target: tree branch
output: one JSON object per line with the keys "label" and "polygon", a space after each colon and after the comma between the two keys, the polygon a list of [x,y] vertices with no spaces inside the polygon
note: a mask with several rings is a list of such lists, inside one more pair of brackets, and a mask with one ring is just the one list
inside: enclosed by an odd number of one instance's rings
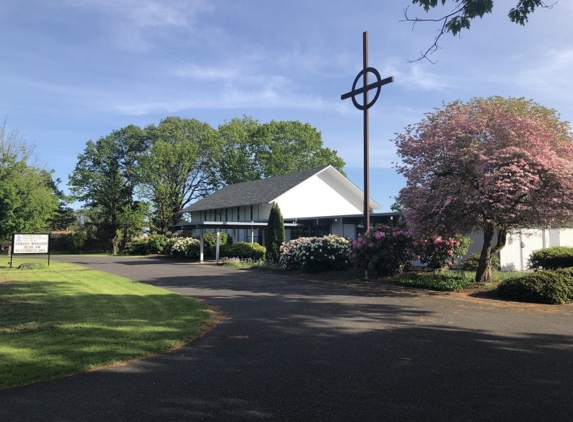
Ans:
{"label": "tree branch", "polygon": [[[434,65],[438,61],[432,61],[428,56],[436,52],[439,48],[439,41],[445,33],[450,33],[454,36],[458,35],[462,29],[469,29],[471,25],[471,21],[477,17],[481,18],[486,14],[492,12],[493,6],[493,0],[453,0],[456,5],[453,11],[446,14],[440,18],[423,18],[415,17],[413,18],[408,15],[409,6],[403,10],[405,19],[399,22],[413,22],[412,31],[418,22],[431,22],[442,23],[432,45],[426,51],[422,51],[419,58],[414,60],[406,60],[411,63],[425,59]],[[528,22],[529,15],[534,12],[536,8],[540,8],[551,9],[557,2],[550,4],[545,3],[543,0],[518,0],[517,5],[511,9],[508,15],[509,19],[513,22],[523,25]],[[427,14],[431,8],[438,7],[438,1],[428,0],[411,0],[414,4],[419,3],[424,9]],[[441,0],[440,3],[444,6],[448,0]]]}

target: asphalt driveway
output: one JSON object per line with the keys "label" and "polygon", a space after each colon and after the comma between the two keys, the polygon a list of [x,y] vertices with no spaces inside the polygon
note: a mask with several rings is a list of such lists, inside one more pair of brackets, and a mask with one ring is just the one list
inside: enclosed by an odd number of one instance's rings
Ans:
{"label": "asphalt driveway", "polygon": [[123,365],[17,388],[0,391],[0,421],[443,421],[573,421],[573,306],[528,305],[374,285],[349,285],[217,266],[149,259],[81,257],[68,260],[201,299],[218,308],[223,320],[207,334],[176,351]]}

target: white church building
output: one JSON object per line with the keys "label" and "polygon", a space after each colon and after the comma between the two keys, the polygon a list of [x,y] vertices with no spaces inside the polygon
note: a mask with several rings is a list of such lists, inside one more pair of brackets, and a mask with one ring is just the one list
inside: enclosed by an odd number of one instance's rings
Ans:
{"label": "white church building", "polygon": [[[206,231],[215,231],[226,232],[236,241],[242,241],[264,243],[264,230],[267,224],[270,211],[274,203],[278,204],[284,219],[287,240],[305,236],[320,236],[328,234],[334,234],[349,238],[355,238],[364,231],[363,220],[364,193],[331,165],[305,171],[247,182],[229,185],[180,211],[190,217],[188,222],[182,222],[176,228],[192,235],[199,236]],[[371,224],[397,224],[400,213],[373,213],[370,217]],[[380,210],[381,206],[370,198],[369,205],[372,211]]]}
{"label": "white church building", "polygon": [[[264,243],[264,234],[272,204],[277,203],[281,210],[285,224],[286,240],[307,236],[339,235],[353,240],[364,232],[363,209],[365,193],[332,166],[327,166],[300,172],[236,184],[228,185],[182,210],[189,220],[174,227],[186,234],[201,237],[206,232],[224,232],[231,236],[234,242],[242,241]],[[528,258],[533,251],[553,246],[573,246],[573,229],[525,229],[508,234],[507,244],[499,253],[502,270],[528,270]],[[374,226],[380,224],[393,226],[398,224],[402,218],[400,212],[376,213],[382,207],[370,198],[369,205],[371,210],[370,223]],[[483,234],[469,234],[471,242],[468,254],[480,252],[483,244]]]}

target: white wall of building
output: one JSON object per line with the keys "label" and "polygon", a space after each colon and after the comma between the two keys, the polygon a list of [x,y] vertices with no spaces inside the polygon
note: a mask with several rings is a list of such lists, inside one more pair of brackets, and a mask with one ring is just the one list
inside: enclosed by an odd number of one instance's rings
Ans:
{"label": "white wall of building", "polygon": [[349,189],[341,183],[327,178],[323,178],[318,175],[306,180],[289,191],[280,196],[277,200],[282,213],[285,220],[292,218],[299,218],[356,214],[362,213],[362,204],[359,198],[354,195],[348,193]]}
{"label": "white wall of building", "polygon": [[[501,269],[504,271],[522,271],[528,269],[529,257],[534,251],[554,246],[566,246],[573,247],[573,229],[524,229],[508,234],[506,245],[500,252],[499,256]],[[473,253],[480,253],[483,246],[483,233],[473,233],[469,235],[471,242],[467,256]]]}

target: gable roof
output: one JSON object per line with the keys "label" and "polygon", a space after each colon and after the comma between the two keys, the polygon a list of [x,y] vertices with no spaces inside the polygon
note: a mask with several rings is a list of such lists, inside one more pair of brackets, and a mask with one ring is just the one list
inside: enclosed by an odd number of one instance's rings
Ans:
{"label": "gable roof", "polygon": [[309,178],[331,166],[326,166],[305,171],[246,182],[228,185],[218,191],[183,209],[181,212],[201,211],[266,203],[270,203],[280,196]]}

